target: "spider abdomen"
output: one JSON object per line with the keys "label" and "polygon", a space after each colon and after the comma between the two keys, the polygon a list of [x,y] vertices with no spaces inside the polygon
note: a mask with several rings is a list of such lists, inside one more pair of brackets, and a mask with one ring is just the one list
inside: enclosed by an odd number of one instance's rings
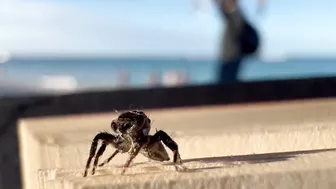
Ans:
{"label": "spider abdomen", "polygon": [[147,157],[153,160],[160,161],[169,161],[170,159],[168,154],[166,150],[161,142],[157,142],[150,144],[142,148],[140,152],[142,154],[146,157]]}

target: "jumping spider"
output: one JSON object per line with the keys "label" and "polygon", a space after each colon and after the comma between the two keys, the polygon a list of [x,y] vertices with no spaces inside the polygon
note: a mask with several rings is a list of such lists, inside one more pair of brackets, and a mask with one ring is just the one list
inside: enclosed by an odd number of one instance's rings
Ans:
{"label": "jumping spider", "polygon": [[[157,131],[154,135],[148,135],[151,128],[151,121],[144,112],[137,110],[132,110],[120,114],[117,119],[111,121],[111,128],[114,133],[100,132],[95,136],[92,142],[89,156],[84,173],[84,177],[86,177],[92,159],[95,155],[94,163],[91,174],[94,175],[98,162],[99,158],[104,152],[107,145],[112,145],[116,149],[112,155],[102,163],[98,165],[100,167],[110,162],[113,157],[119,153],[124,153],[128,152],[130,155],[123,167],[121,174],[124,174],[132,161],[139,153],[150,159],[157,161],[169,161],[170,159],[168,154],[161,141],[174,153],[173,158],[174,166],[177,171],[186,170],[182,163],[177,144],[168,134],[161,130]],[[97,153],[96,151],[99,140],[102,140],[102,144]]]}

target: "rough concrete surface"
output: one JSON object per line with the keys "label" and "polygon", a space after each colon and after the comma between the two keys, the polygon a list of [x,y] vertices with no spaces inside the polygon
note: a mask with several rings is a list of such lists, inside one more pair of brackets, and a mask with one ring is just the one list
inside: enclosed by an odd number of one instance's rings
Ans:
{"label": "rough concrete surface", "polygon": [[[153,121],[151,134],[155,132],[155,128],[165,130],[178,143],[182,158],[189,171],[181,173],[175,171],[171,163],[150,162],[140,154],[135,160],[124,176],[119,175],[121,170],[120,166],[126,161],[127,154],[118,155],[107,165],[98,169],[96,175],[83,178],[82,176],[89,151],[91,141],[96,133],[103,130],[109,131],[110,120],[118,116],[116,112],[93,115],[67,116],[29,119],[21,120],[18,126],[21,154],[21,162],[23,182],[26,189],[47,188],[79,188],[83,189],[104,188],[280,188],[292,189],[301,188],[336,188],[336,183],[333,179],[336,175],[336,151],[336,124],[335,120],[336,106],[336,100],[327,100],[301,101],[289,103],[279,103],[260,105],[244,105],[229,107],[216,106],[210,107],[169,109],[154,111],[146,111]],[[105,151],[99,162],[104,160],[114,151],[112,146]]]}

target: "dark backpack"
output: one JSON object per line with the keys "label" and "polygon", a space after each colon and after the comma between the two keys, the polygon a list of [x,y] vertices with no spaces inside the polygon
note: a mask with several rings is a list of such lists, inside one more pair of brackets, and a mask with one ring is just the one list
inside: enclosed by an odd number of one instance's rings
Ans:
{"label": "dark backpack", "polygon": [[248,23],[246,21],[243,27],[242,33],[240,37],[240,41],[242,49],[241,49],[243,53],[247,55],[252,54],[256,52],[259,46],[259,36],[255,28],[254,28]]}

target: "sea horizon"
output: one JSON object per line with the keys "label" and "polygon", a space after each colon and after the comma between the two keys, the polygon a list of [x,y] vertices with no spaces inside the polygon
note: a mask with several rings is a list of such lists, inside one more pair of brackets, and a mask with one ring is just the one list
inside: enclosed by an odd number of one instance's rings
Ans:
{"label": "sea horizon", "polygon": [[[12,56],[4,63],[0,64],[0,83],[2,78],[10,79],[34,85],[40,85],[46,80],[52,80],[52,82],[43,83],[48,87],[52,87],[63,83],[71,83],[71,86],[79,89],[108,88],[117,88],[121,79],[125,79],[127,84],[132,87],[146,87],[151,76],[159,80],[159,85],[167,85],[162,82],[167,75],[177,73],[186,77],[185,85],[210,84],[216,82],[219,62],[216,58],[192,58],[165,56],[127,56],[68,56],[20,56]],[[243,63],[239,72],[239,80],[244,81],[272,80],[313,77],[336,76],[336,58],[326,57],[293,57],[284,59],[274,59],[273,61],[263,60],[253,57],[246,59]]]}

